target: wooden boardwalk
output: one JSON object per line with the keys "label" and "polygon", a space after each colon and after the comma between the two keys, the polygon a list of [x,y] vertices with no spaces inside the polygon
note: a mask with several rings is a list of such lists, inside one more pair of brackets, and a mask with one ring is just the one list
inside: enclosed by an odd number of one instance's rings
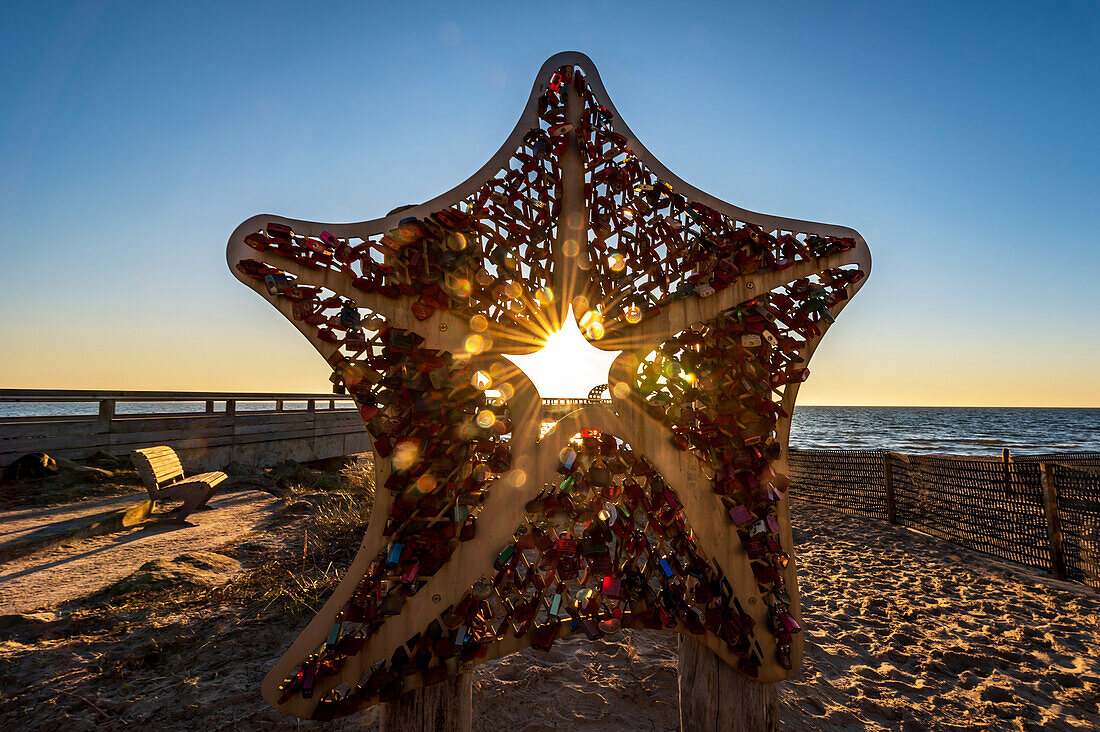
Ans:
{"label": "wooden boardwalk", "polygon": [[[370,451],[370,442],[357,408],[336,406],[340,396],[311,394],[262,394],[199,392],[127,392],[0,389],[0,402],[99,402],[99,415],[0,418],[0,468],[28,452],[45,452],[54,457],[81,459],[99,450],[124,456],[134,449],[166,444],[176,450],[188,471],[219,470],[234,461],[253,466],[268,466],[287,459],[302,462]],[[190,402],[205,405],[205,411],[184,413],[117,414],[116,405],[123,402],[151,403]],[[246,411],[236,408],[243,402],[269,402],[272,408]],[[306,409],[286,409],[287,402],[305,402]]]}

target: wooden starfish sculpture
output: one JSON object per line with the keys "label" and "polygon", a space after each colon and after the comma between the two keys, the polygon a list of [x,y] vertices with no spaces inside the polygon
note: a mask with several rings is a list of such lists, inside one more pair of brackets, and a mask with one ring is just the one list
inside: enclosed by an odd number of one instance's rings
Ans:
{"label": "wooden starfish sculpture", "polygon": [[[796,393],[821,336],[871,270],[867,243],[852,229],[752,213],[715,199],[681,181],[652,156],[617,115],[590,60],[580,53],[562,53],[544,63],[518,125],[497,154],[465,183],[426,203],[360,224],[320,224],[261,214],[242,223],[229,240],[227,259],[234,273],[288,317],[333,367],[334,390],[354,397],[374,441],[377,488],[372,516],[356,558],[331,598],[264,680],[263,695],[275,707],[302,718],[329,718],[397,697],[528,645],[547,651],[563,635],[580,632],[595,640],[623,627],[665,629],[691,635],[741,672],[766,683],[788,677],[801,662],[800,613],[787,500],[786,449]],[[525,374],[502,355],[534,353],[570,317],[598,349],[620,352],[607,375],[611,405],[591,404],[568,414],[540,439],[540,395]]]}

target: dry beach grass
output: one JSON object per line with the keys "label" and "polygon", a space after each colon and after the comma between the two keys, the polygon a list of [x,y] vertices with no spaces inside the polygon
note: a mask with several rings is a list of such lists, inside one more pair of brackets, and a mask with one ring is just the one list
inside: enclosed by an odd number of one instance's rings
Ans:
{"label": "dry beach grass", "polygon": [[[886,729],[1094,729],[1099,718],[1100,668],[1095,649],[1100,647],[1100,598],[1095,591],[1050,580],[893,526],[852,518],[821,507],[797,503],[793,509],[805,606],[806,660],[798,674],[780,687],[782,726],[790,730]],[[298,491],[283,499],[273,519],[249,537],[219,550],[245,567],[228,585],[96,595],[27,617],[5,619],[0,637],[0,718],[7,727],[27,729],[113,729],[134,724],[169,729],[292,729],[298,724],[266,707],[258,695],[259,681],[319,605],[355,552],[369,505],[369,490],[360,488],[316,492]],[[476,730],[620,729],[677,729],[675,636],[634,631],[594,644],[579,638],[558,643],[550,653],[527,650],[479,667],[473,680]],[[370,728],[378,713],[372,711],[324,725],[320,729]]]}

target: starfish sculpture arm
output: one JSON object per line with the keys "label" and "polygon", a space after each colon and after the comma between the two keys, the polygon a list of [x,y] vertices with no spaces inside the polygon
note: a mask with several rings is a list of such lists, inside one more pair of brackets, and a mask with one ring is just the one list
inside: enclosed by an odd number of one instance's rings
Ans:
{"label": "starfish sculpture arm", "polygon": [[[362,224],[321,224],[265,215],[246,220],[231,236],[226,258],[237,276],[287,315],[332,366],[334,386],[353,395],[374,439],[378,491],[360,551],[337,590],[264,681],[264,698],[289,714],[319,718],[378,702],[526,645],[547,649],[561,633],[582,631],[593,638],[622,626],[661,627],[692,634],[730,664],[764,682],[786,677],[800,662],[799,612],[786,499],[785,452],[795,397],[819,338],[871,269],[864,239],[848,228],[756,214],[722,202],[680,181],[648,152],[618,117],[589,58],[570,52],[547,60],[516,128],[498,153],[465,183],[430,201]],[[539,440],[539,392],[525,373],[502,356],[531,353],[568,321],[614,360],[608,378],[614,409],[592,406],[570,413]],[[502,404],[485,397],[489,386],[503,395]]]}

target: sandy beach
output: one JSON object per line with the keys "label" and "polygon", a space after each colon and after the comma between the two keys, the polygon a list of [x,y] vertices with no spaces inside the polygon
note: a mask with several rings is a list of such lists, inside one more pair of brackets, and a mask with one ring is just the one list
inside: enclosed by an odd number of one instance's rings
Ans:
{"label": "sandy beach", "polygon": [[[1093,649],[1100,647],[1099,593],[985,558],[901,528],[846,516],[822,507],[796,503],[794,512],[807,638],[805,664],[793,679],[780,685],[781,727],[791,730],[994,730],[1095,729],[1100,716],[1100,664]],[[259,681],[309,617],[284,610],[273,598],[266,610],[243,609],[229,588],[197,591],[189,600],[109,607],[78,600],[48,612],[3,618],[0,719],[21,729],[96,729],[138,724],[170,729],[294,729],[299,724],[267,707],[259,698]],[[676,636],[631,630],[595,644],[580,637],[557,643],[550,653],[527,650],[477,668],[474,679],[474,728],[480,730],[678,730]],[[220,550],[254,572],[272,557],[291,564],[313,517],[285,512],[280,520]],[[377,709],[317,727],[326,730],[376,726]]]}
{"label": "sandy beach", "polygon": [[[267,515],[275,499],[268,494],[256,491],[241,491],[214,497],[196,520],[182,526],[170,524],[156,525],[79,541],[69,541],[0,566],[0,614],[26,612],[43,605],[54,605],[71,598],[91,594],[130,574],[151,558],[173,557],[183,553],[217,548],[252,532]],[[134,498],[125,497],[131,504]]]}
{"label": "sandy beach", "polygon": [[[1100,722],[1100,664],[1094,650],[1100,646],[1100,599],[1094,591],[1048,579],[896,527],[845,516],[829,509],[802,503],[793,507],[807,637],[804,666],[793,679],[780,685],[781,727],[792,730],[992,730],[1095,729]],[[678,729],[676,686],[676,641],[672,636],[634,631],[618,649],[605,643],[607,653],[595,653],[592,644],[575,639],[548,655],[528,650],[478,671],[475,704],[477,729]]]}

